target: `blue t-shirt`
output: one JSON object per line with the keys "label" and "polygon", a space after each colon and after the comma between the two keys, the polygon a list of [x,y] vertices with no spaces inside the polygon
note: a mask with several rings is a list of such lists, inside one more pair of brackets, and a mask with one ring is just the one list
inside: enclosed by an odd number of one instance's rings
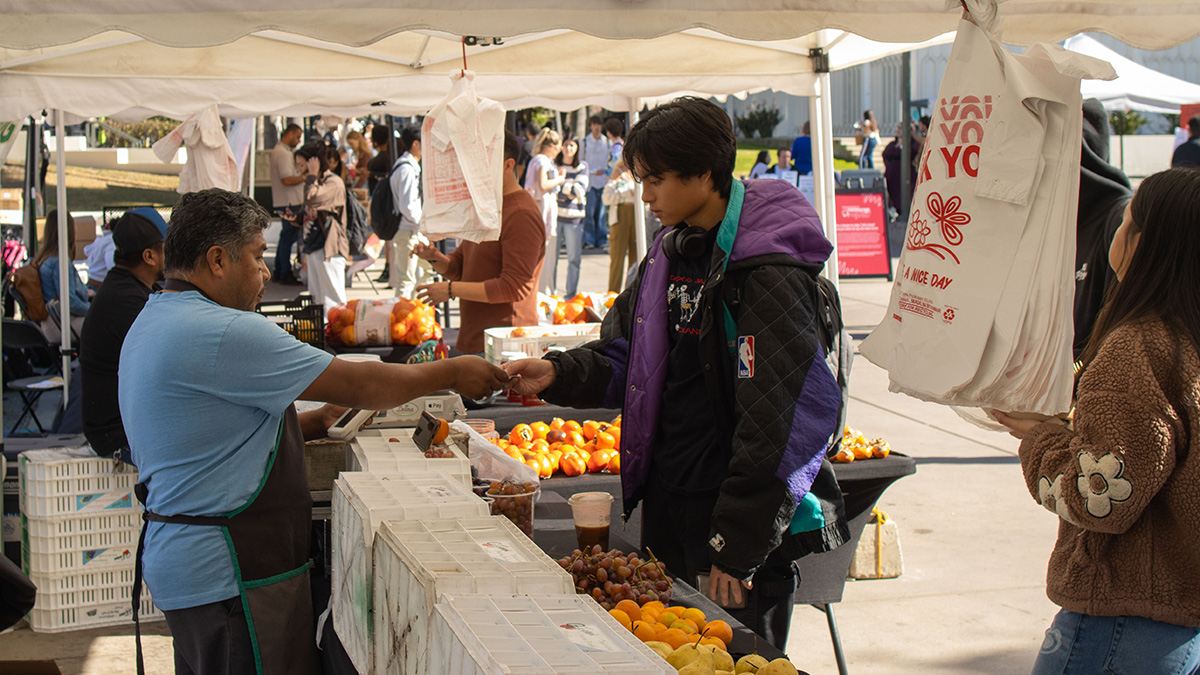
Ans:
{"label": "blue t-shirt", "polygon": [[812,137],[803,135],[796,138],[792,145],[791,152],[793,160],[793,168],[800,174],[806,174],[811,173],[813,169],[812,154]]}
{"label": "blue t-shirt", "polygon": [[[275,443],[284,411],[329,366],[333,356],[299,341],[260,314],[222,307],[195,291],[152,295],[129,331],[121,351],[119,375],[119,403],[133,459],[149,489],[149,510],[164,515],[221,516],[243,505],[259,486]],[[145,581],[157,606],[165,610],[185,609],[238,596],[232,560],[220,527],[149,523],[143,560]]]}

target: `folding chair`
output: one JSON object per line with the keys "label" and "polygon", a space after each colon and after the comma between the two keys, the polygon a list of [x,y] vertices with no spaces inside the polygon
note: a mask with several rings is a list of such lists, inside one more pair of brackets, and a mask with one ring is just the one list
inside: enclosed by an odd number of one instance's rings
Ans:
{"label": "folding chair", "polygon": [[44,435],[45,430],[36,414],[36,404],[43,394],[49,391],[62,389],[62,381],[54,382],[53,378],[61,376],[61,367],[57,349],[47,341],[45,336],[37,325],[31,322],[8,319],[3,319],[3,350],[26,350],[48,354],[51,365],[43,374],[5,382],[5,387],[20,394],[25,407],[9,432],[10,436],[17,431],[27,415],[31,416],[40,433]]}

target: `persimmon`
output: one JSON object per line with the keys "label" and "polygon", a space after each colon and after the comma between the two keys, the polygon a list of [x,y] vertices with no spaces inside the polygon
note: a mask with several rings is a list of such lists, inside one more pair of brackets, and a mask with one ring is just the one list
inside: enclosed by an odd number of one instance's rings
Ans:
{"label": "persimmon", "polygon": [[509,434],[509,438],[510,442],[518,444],[532,441],[534,437],[532,429],[529,424],[520,423],[513,427]]}

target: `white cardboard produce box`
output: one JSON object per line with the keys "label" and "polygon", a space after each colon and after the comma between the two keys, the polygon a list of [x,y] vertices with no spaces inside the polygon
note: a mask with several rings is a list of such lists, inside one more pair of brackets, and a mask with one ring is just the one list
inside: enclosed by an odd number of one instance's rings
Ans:
{"label": "white cardboard produce box", "polygon": [[419,521],[385,521],[379,529],[374,546],[375,574],[374,591],[375,673],[444,675],[447,671],[444,663],[430,653],[430,633],[435,604],[443,593],[527,594],[542,597],[576,595],[571,576],[538,548],[507,519],[500,515],[481,518]]}
{"label": "white cardboard produce box", "polygon": [[354,665],[360,673],[373,673],[372,613],[374,572],[372,548],[377,528],[385,520],[423,520],[487,516],[490,510],[482,500],[455,480],[434,474],[378,475],[371,473],[343,472],[334,484],[332,503],[333,556],[332,613],[335,629]]}
{"label": "white cardboard produce box", "polygon": [[450,437],[445,445],[454,455],[446,458],[427,458],[412,440],[412,433],[399,428],[381,437],[358,437],[350,444],[350,452],[346,463],[347,471],[363,471],[381,474],[435,473],[456,480],[469,489],[471,485],[471,470],[466,447],[461,447]]}

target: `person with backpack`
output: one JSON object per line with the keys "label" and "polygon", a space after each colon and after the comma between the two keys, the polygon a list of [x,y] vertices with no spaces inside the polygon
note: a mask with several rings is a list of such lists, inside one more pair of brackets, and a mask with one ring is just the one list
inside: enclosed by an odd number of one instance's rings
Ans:
{"label": "person with backpack", "polygon": [[393,287],[397,297],[412,298],[421,276],[420,258],[409,255],[416,243],[429,243],[418,231],[422,215],[421,174],[420,164],[422,153],[419,127],[406,125],[400,132],[399,147],[401,154],[394,165],[388,181],[392,198],[392,213],[398,219],[396,232],[392,240],[392,255],[388,261],[390,273],[389,285]]}
{"label": "person with backpack", "polygon": [[579,348],[505,363],[514,393],[539,395],[549,403],[578,407],[622,408],[621,475],[625,518],[642,503],[642,544],[679,577],[703,591],[768,642],[785,649],[798,576],[794,562],[803,555],[827,551],[849,540],[843,498],[826,455],[841,439],[849,358],[836,291],[818,276],[832,250],[816,212],[795,188],[777,180],[734,181],[736,146],[731,120],[720,107],[699,98],[683,97],[647,112],[628,134],[622,159],[643,186],[643,200],[662,224],[633,280],[603,319],[600,339]]}

